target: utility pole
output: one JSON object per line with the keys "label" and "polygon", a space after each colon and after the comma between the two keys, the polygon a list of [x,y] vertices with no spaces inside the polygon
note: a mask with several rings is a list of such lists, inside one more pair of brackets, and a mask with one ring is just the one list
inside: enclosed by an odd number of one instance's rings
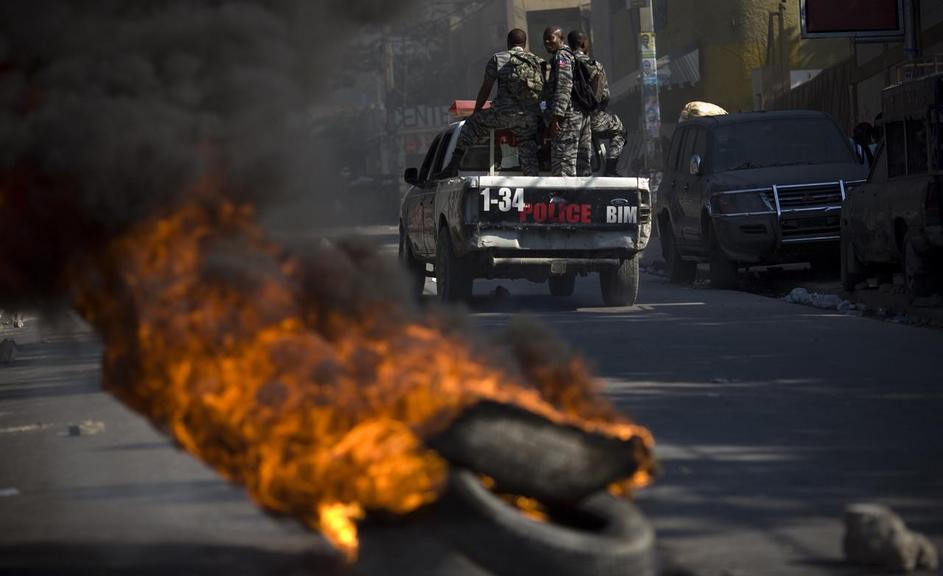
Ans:
{"label": "utility pole", "polygon": [[650,186],[653,190],[657,189],[661,176],[660,170],[661,158],[658,145],[661,134],[661,125],[656,38],[652,0],[633,0],[633,4],[638,7],[639,21],[639,35],[641,114],[640,124],[646,168],[652,181]]}

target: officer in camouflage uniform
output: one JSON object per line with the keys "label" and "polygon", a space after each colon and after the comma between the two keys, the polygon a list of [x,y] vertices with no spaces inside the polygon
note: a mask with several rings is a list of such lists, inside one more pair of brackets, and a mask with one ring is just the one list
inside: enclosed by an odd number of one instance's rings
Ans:
{"label": "officer in camouflage uniform", "polygon": [[549,120],[548,128],[551,139],[551,172],[553,176],[577,176],[577,158],[580,139],[591,137],[588,120],[581,111],[574,106],[572,101],[573,79],[573,70],[576,63],[574,53],[564,42],[562,29],[558,27],[550,27],[544,31],[544,46],[553,56],[549,79],[545,88],[545,98]]}
{"label": "officer in camouflage uniform", "polygon": [[[582,176],[591,175],[592,171],[593,139],[609,139],[607,154],[605,172],[605,176],[618,176],[617,165],[626,141],[624,124],[617,115],[608,113],[606,109],[610,94],[608,83],[604,81],[603,91],[603,99],[599,109],[592,113],[589,121],[591,136],[581,135],[577,165],[577,173]],[[601,79],[606,78],[604,69],[601,63],[590,58],[588,54],[588,39],[584,33],[577,31],[572,31],[568,36],[567,40],[577,59],[589,61],[597,70],[597,74],[602,74]]]}
{"label": "officer in camouflage uniform", "polygon": [[[515,135],[522,174],[526,176],[537,176],[539,172],[537,134],[540,117],[539,100],[540,90],[543,84],[542,61],[539,57],[525,50],[527,35],[522,29],[514,29],[509,32],[507,39],[508,50],[497,53],[490,59],[486,67],[484,79],[476,101],[474,113],[465,121],[449,164],[443,170],[441,176],[451,176],[455,174],[466,151],[477,142],[488,137],[490,130],[508,129]],[[496,81],[498,86],[497,95],[489,109],[483,108]],[[527,95],[528,89],[525,84],[534,88],[532,96]]]}

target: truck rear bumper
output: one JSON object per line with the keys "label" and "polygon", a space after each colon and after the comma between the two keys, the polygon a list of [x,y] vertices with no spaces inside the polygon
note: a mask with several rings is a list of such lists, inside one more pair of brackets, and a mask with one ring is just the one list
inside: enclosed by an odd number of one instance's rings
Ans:
{"label": "truck rear bumper", "polygon": [[635,237],[625,231],[594,230],[577,230],[571,231],[557,230],[476,230],[470,237],[469,251],[496,250],[521,251],[521,258],[526,258],[528,251],[542,252],[558,252],[617,251],[636,252],[642,249]]}

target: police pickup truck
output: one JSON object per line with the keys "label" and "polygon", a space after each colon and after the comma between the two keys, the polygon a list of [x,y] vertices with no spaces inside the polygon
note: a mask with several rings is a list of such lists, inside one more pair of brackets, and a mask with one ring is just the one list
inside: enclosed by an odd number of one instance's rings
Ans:
{"label": "police pickup truck", "polygon": [[[573,294],[576,277],[598,272],[603,302],[608,306],[634,305],[638,292],[639,255],[648,243],[651,231],[651,204],[647,179],[615,177],[522,177],[513,135],[493,131],[488,141],[468,149],[455,175],[439,173],[448,165],[463,122],[454,122],[434,139],[420,168],[407,168],[404,179],[410,186],[401,201],[399,232],[399,260],[410,274],[416,294],[421,295],[427,276],[434,277],[439,300],[449,302],[469,299],[475,278],[527,279],[536,282],[548,282],[551,295],[565,297]],[[542,160],[549,160],[548,154],[541,153]],[[541,171],[549,171],[542,161]]]}

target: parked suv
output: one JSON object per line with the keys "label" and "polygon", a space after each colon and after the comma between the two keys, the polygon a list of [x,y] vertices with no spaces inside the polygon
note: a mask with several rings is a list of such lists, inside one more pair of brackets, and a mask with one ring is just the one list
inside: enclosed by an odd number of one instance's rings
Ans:
{"label": "parked suv", "polygon": [[698,261],[709,261],[711,285],[719,289],[736,287],[739,267],[796,262],[837,262],[841,204],[849,189],[864,182],[868,172],[833,119],[825,113],[809,111],[783,111],[736,114],[696,118],[680,124],[674,135],[667,157],[666,173],[658,194],[658,220],[664,258],[672,281],[686,283],[694,280]]}
{"label": "parked suv", "polygon": [[940,278],[943,255],[943,119],[943,76],[938,75],[886,88],[883,97],[883,115],[884,143],[878,151],[869,181],[849,195],[842,212],[842,281],[845,289],[852,290],[872,272],[898,268],[903,272],[909,297],[923,296],[942,288]]}

